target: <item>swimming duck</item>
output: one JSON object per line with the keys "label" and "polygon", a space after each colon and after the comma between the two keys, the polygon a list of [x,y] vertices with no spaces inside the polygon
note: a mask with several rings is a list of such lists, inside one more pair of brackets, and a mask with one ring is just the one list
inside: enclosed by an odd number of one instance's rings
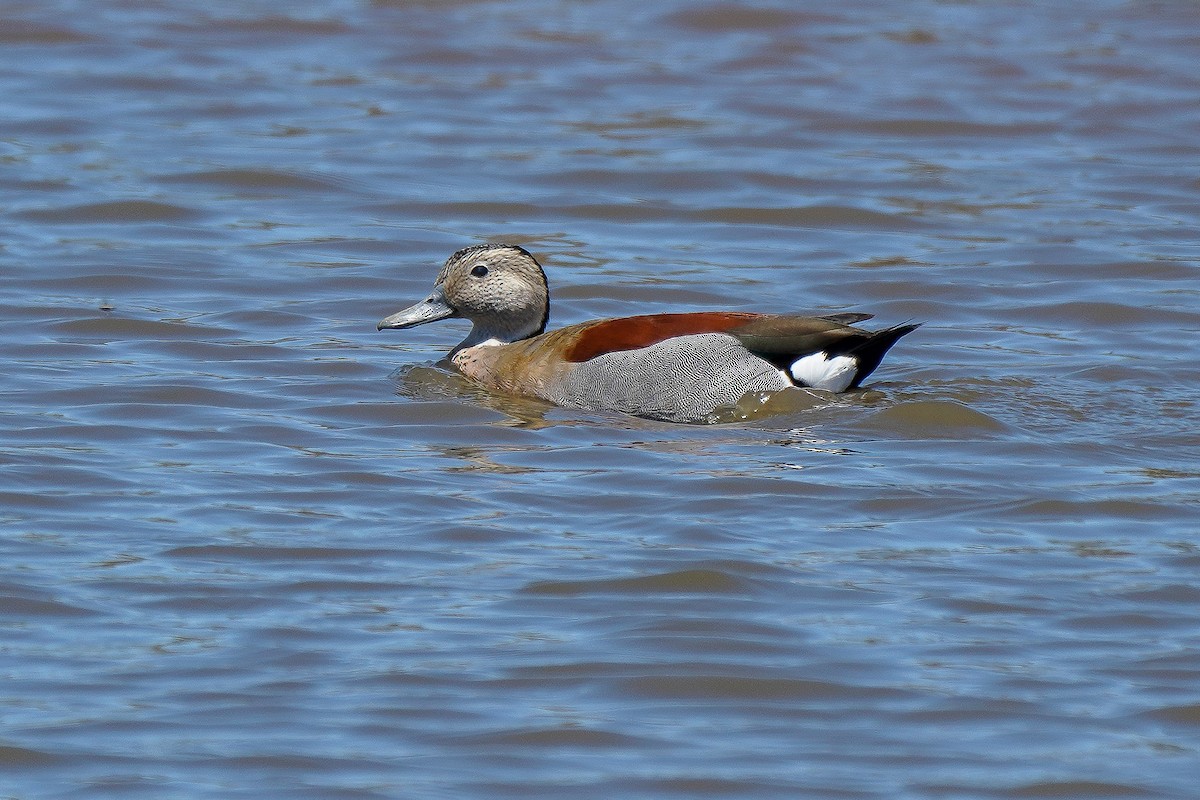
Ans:
{"label": "swimming duck", "polygon": [[704,422],[718,408],[733,404],[747,394],[778,391],[794,386],[840,392],[857,387],[874,371],[891,345],[919,325],[905,324],[871,332],[854,326],[873,315],[848,313],[812,317],[727,311],[657,314],[589,321],[545,333],[549,312],[549,289],[542,266],[525,248],[509,244],[482,244],[457,251],[444,264],[427,298],[378,322],[378,329],[404,329],[446,318],[466,318],[474,324],[468,336],[449,353],[450,362],[466,377],[490,389],[516,395],[536,397],[561,406],[595,410],[613,410],[640,417],[679,422]]}

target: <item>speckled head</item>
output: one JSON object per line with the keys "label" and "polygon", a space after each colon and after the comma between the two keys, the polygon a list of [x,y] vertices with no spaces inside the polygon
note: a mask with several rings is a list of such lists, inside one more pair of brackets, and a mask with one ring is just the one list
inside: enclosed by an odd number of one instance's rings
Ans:
{"label": "speckled head", "polygon": [[471,333],[454,351],[486,342],[505,343],[521,340],[544,332],[549,313],[549,295],[545,274],[537,260],[523,247],[507,244],[483,244],[462,249],[450,256],[436,278],[433,291],[423,300],[381,321],[377,328],[403,329],[445,318],[466,318],[474,324]]}

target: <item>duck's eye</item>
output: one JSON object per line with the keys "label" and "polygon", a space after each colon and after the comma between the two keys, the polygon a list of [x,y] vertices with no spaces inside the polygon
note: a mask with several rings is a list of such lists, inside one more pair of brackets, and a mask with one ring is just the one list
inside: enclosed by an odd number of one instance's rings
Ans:
{"label": "duck's eye", "polygon": [[471,270],[471,274],[476,277],[483,277],[487,275],[489,271],[488,266],[481,264],[476,266]]}

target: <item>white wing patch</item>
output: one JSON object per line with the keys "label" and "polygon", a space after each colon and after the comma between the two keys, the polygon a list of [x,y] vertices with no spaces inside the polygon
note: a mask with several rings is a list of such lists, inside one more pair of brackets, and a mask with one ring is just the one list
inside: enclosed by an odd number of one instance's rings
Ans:
{"label": "white wing patch", "polygon": [[851,384],[857,371],[857,359],[852,356],[841,355],[830,358],[826,352],[817,352],[796,360],[790,367],[791,376],[799,385],[836,392],[842,392]]}

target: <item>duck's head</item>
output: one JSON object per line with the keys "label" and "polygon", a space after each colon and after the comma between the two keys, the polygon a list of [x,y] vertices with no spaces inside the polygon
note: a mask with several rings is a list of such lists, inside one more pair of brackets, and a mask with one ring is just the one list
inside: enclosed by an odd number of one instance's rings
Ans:
{"label": "duck's head", "polygon": [[497,343],[515,342],[543,332],[548,319],[549,299],[545,274],[536,259],[522,247],[508,244],[483,244],[459,250],[449,258],[437,277],[433,291],[423,300],[380,321],[377,329],[404,329],[445,318],[465,318],[473,323],[472,332],[454,351],[486,342]]}

